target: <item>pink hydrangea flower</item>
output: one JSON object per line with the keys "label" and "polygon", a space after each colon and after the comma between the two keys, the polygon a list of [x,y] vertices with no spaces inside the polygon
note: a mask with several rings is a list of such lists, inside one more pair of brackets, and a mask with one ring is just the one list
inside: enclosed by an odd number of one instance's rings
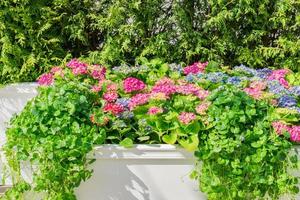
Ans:
{"label": "pink hydrangea flower", "polygon": [[75,75],[80,75],[87,74],[87,67],[81,66],[80,67],[74,68],[72,69],[72,73]]}
{"label": "pink hydrangea flower", "polygon": [[112,102],[116,101],[118,97],[118,93],[113,91],[109,91],[109,92],[104,93],[103,98],[105,100],[108,102]]}
{"label": "pink hydrangea flower", "polygon": [[281,69],[277,70],[274,70],[271,74],[267,79],[270,80],[278,80],[281,85],[287,88],[289,87],[289,85],[287,81],[286,82],[285,77],[289,72],[289,70],[285,69]]}
{"label": "pink hydrangea flower", "polygon": [[277,70],[273,70],[272,72],[267,79],[270,80],[279,80],[280,78],[284,78],[289,72],[289,70],[285,69],[279,69]]}
{"label": "pink hydrangea flower", "polygon": [[121,113],[125,110],[123,106],[119,104],[112,103],[108,103],[103,107],[103,111],[106,112],[110,112],[114,115],[117,115]]}
{"label": "pink hydrangea flower", "polygon": [[291,141],[296,142],[300,142],[300,126],[294,126],[290,127],[288,131],[289,131],[290,135],[290,137]]}
{"label": "pink hydrangea flower", "polygon": [[91,75],[94,79],[98,80],[102,80],[105,79],[106,69],[105,67],[102,67],[98,65],[94,65],[92,71]]}
{"label": "pink hydrangea flower", "polygon": [[263,93],[261,93],[263,92],[259,90],[254,88],[245,88],[244,91],[249,95],[255,99],[260,99]]}
{"label": "pink hydrangea flower", "polygon": [[126,78],[123,82],[123,87],[125,92],[128,93],[132,92],[137,91],[143,90],[145,87],[145,86],[144,82],[138,79],[133,77],[128,77],[130,78]]}
{"label": "pink hydrangea flower", "polygon": [[160,92],[156,92],[158,93],[150,93],[149,99],[154,100],[166,100],[170,98],[166,95],[167,94]]}
{"label": "pink hydrangea flower", "polygon": [[174,81],[168,78],[164,78],[156,82],[152,89],[151,93],[163,93],[167,95],[168,96],[175,93],[176,91],[176,86],[174,85]]}
{"label": "pink hydrangea flower", "polygon": [[176,86],[176,92],[181,94],[188,95],[197,95],[199,91],[199,87],[195,86],[197,85],[191,84],[185,84],[187,85],[182,85]]}
{"label": "pink hydrangea flower", "polygon": [[273,122],[272,125],[275,131],[278,135],[282,135],[284,131],[288,131],[288,126],[282,123],[283,122],[276,121],[278,122]]}
{"label": "pink hydrangea flower", "polygon": [[201,89],[197,92],[196,96],[201,100],[203,100],[209,96],[210,92],[206,90],[202,89]]}
{"label": "pink hydrangea flower", "polygon": [[128,105],[130,109],[131,110],[135,108],[136,106],[145,104],[146,102],[147,104],[150,95],[148,94],[137,94],[131,98],[129,102],[129,105]]}
{"label": "pink hydrangea flower", "polygon": [[294,142],[300,142],[300,126],[289,126],[285,124],[284,124],[281,122],[273,122],[272,125],[275,131],[278,135],[281,135],[285,132],[283,131],[287,131],[290,135],[290,140]]}
{"label": "pink hydrangea flower", "polygon": [[147,113],[150,115],[155,115],[159,113],[163,113],[163,109],[159,107],[153,106],[154,107],[150,107]]}
{"label": "pink hydrangea flower", "polygon": [[37,79],[39,80],[37,80],[39,85],[45,85],[45,86],[53,84],[54,80],[54,78],[52,74],[50,73],[46,73],[42,75]]}
{"label": "pink hydrangea flower", "polygon": [[207,110],[208,110],[208,108],[211,104],[211,102],[204,102],[200,104],[196,107],[196,112],[201,115],[205,115]]}
{"label": "pink hydrangea flower", "polygon": [[190,123],[192,121],[196,119],[196,115],[194,113],[188,112],[182,112],[178,117],[179,121],[184,124],[186,125]]}
{"label": "pink hydrangea flower", "polygon": [[95,86],[92,86],[91,91],[96,93],[102,90],[102,86],[97,85],[93,85]]}
{"label": "pink hydrangea flower", "polygon": [[185,75],[192,74],[196,74],[200,72],[203,72],[205,68],[208,64],[208,62],[203,63],[199,62],[196,62],[184,68],[183,71]]}
{"label": "pink hydrangea flower", "polygon": [[287,82],[284,78],[280,78],[279,81],[280,84],[286,88],[289,88],[289,85],[288,80]]}
{"label": "pink hydrangea flower", "polygon": [[72,59],[67,65],[68,67],[72,69],[72,72],[74,75],[87,74],[88,71],[87,68],[88,65],[86,63],[80,62],[80,61],[76,59]]}
{"label": "pink hydrangea flower", "polygon": [[275,99],[271,99],[270,102],[271,105],[276,106],[278,105],[278,101]]}
{"label": "pink hydrangea flower", "polygon": [[255,81],[251,83],[249,87],[257,90],[262,90],[266,89],[267,84],[265,83],[267,82],[259,81]]}
{"label": "pink hydrangea flower", "polygon": [[50,72],[54,75],[57,75],[63,77],[64,75],[63,68],[56,66],[52,68]]}
{"label": "pink hydrangea flower", "polygon": [[111,83],[107,85],[106,90],[109,91],[117,91],[118,89],[118,85],[115,83]]}

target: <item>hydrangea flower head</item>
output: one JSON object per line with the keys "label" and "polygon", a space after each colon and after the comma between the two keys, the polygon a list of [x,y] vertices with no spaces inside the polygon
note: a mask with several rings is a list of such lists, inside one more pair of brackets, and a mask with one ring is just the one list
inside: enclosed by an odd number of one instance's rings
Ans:
{"label": "hydrangea flower head", "polygon": [[155,106],[151,106],[153,107],[150,107],[147,113],[147,114],[151,115],[155,115],[161,113],[163,113],[163,109],[159,107]]}
{"label": "hydrangea flower head", "polygon": [[185,75],[192,74],[196,74],[200,72],[203,72],[208,64],[208,62],[202,63],[200,62],[196,62],[184,68],[183,71]]}
{"label": "hydrangea flower head", "polygon": [[133,77],[128,77],[130,78],[126,78],[123,82],[123,87],[125,92],[127,93],[131,93],[131,92],[143,90],[145,87],[145,86],[144,82],[138,79]]}
{"label": "hydrangea flower head", "polygon": [[106,69],[105,67],[102,67],[98,65],[94,65],[93,70],[92,68],[91,76],[95,79],[97,80],[101,80],[105,79]]}
{"label": "hydrangea flower head", "polygon": [[300,142],[300,126],[293,126],[289,128],[290,137],[291,141],[298,142]]}
{"label": "hydrangea flower head", "polygon": [[186,125],[190,123],[191,122],[196,119],[196,115],[194,113],[188,112],[182,112],[178,117],[179,121],[184,124]]}
{"label": "hydrangea flower head", "polygon": [[181,94],[188,95],[197,95],[200,89],[196,85],[192,84],[185,84],[187,85],[182,85],[176,86],[176,92]]}
{"label": "hydrangea flower head", "polygon": [[87,64],[76,59],[72,59],[67,65],[68,67],[72,69],[72,72],[74,75],[87,74],[88,71],[87,70],[88,65]]}
{"label": "hydrangea flower head", "polygon": [[136,106],[145,104],[146,102],[147,104],[150,95],[148,94],[144,94],[140,93],[142,94],[137,94],[130,99],[129,103],[128,107],[129,105],[130,110],[134,109]]}
{"label": "hydrangea flower head", "polygon": [[176,87],[173,80],[172,80],[168,78],[164,78],[156,82],[152,89],[151,93],[163,93],[167,95],[168,96],[175,93],[176,91]]}
{"label": "hydrangea flower head", "polygon": [[42,75],[37,79],[39,80],[37,80],[39,85],[42,85],[47,86],[53,84],[54,80],[54,78],[52,74],[50,73],[46,73]]}
{"label": "hydrangea flower head", "polygon": [[64,75],[63,68],[56,66],[52,68],[50,72],[54,75],[57,75],[63,77]]}
{"label": "hydrangea flower head", "polygon": [[106,103],[103,108],[103,111],[106,112],[110,112],[114,115],[117,115],[121,113],[125,110],[123,106],[119,104],[111,103]]}
{"label": "hydrangea flower head", "polygon": [[277,121],[275,122],[273,122],[272,125],[275,131],[278,135],[281,135],[285,132],[283,131],[288,131],[288,126],[281,122]]}
{"label": "hydrangea flower head", "polygon": [[103,98],[105,100],[108,102],[112,102],[116,101],[118,97],[118,93],[114,91],[111,91],[104,93]]}
{"label": "hydrangea flower head", "polygon": [[208,108],[211,104],[211,102],[203,102],[196,107],[196,112],[201,115],[205,115],[207,110],[208,110]]}
{"label": "hydrangea flower head", "polygon": [[281,96],[278,100],[278,103],[279,107],[293,107],[297,105],[297,100],[292,96],[286,95]]}

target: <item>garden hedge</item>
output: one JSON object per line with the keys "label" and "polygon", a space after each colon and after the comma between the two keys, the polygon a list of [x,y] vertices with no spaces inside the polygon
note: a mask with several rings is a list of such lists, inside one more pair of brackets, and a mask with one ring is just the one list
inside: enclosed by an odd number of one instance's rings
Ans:
{"label": "garden hedge", "polygon": [[69,55],[74,57],[87,56],[92,60],[100,60],[109,66],[118,65],[124,62],[133,63],[136,57],[140,59],[162,58],[166,62],[183,62],[187,64],[200,60],[214,60],[227,65],[233,66],[239,63],[243,63],[256,68],[267,67],[288,68],[298,72],[300,68],[300,19],[299,15],[300,7],[299,0],[237,0],[228,2],[224,0],[177,0],[173,1],[161,0],[98,0],[38,0],[2,0],[0,4],[0,83],[35,80],[41,73],[47,71],[49,65],[56,65]]}

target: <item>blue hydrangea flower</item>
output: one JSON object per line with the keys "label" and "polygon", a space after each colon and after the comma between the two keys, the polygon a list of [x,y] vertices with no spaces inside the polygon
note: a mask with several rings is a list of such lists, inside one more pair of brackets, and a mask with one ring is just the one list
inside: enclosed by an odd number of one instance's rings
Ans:
{"label": "blue hydrangea flower", "polygon": [[125,107],[128,107],[130,100],[129,98],[120,98],[116,100],[116,103],[121,105]]}
{"label": "blue hydrangea flower", "polygon": [[297,100],[292,96],[286,95],[281,96],[278,100],[278,106],[281,107],[295,107],[297,104]]}
{"label": "blue hydrangea flower", "polygon": [[193,74],[188,74],[185,78],[186,81],[191,82],[195,81],[195,77],[196,78]]}
{"label": "blue hydrangea flower", "polygon": [[224,83],[225,81],[228,77],[229,76],[221,72],[211,72],[213,73],[208,73],[206,77],[206,79],[214,83]]}
{"label": "blue hydrangea flower", "polygon": [[256,76],[261,77],[259,78],[266,79],[272,72],[272,70],[268,68],[262,68],[264,69],[260,69],[256,70]]}
{"label": "blue hydrangea flower", "polygon": [[113,67],[112,70],[117,73],[126,74],[132,73],[133,72],[133,68],[132,68],[125,64],[121,64],[123,65]]}
{"label": "blue hydrangea flower", "polygon": [[236,66],[233,68],[236,72],[237,71],[247,73],[247,74],[255,76],[257,73],[257,71],[256,70],[245,66],[246,65],[240,64],[242,65]]}
{"label": "blue hydrangea flower", "polygon": [[295,95],[296,96],[300,96],[300,86],[293,86],[295,87],[291,87],[290,90],[291,94]]}
{"label": "blue hydrangea flower", "polygon": [[227,82],[228,84],[239,85],[241,82],[242,81],[240,77],[235,76],[233,77],[229,77],[227,80]]}
{"label": "blue hydrangea flower", "polygon": [[137,65],[136,68],[137,66],[137,71],[140,72],[147,72],[151,69],[147,66],[145,65]]}
{"label": "blue hydrangea flower", "polygon": [[183,69],[181,65],[180,64],[172,63],[173,64],[169,64],[170,71],[171,70],[175,72],[179,72],[179,73],[183,72]]}
{"label": "blue hydrangea flower", "polygon": [[272,81],[267,81],[267,84],[269,91],[275,94],[280,95],[286,95],[290,94],[290,91],[288,90],[283,86],[276,80],[270,80]]}
{"label": "blue hydrangea flower", "polygon": [[197,72],[197,76],[196,74],[197,78],[201,78],[200,79],[205,77],[205,74],[200,72],[198,74]]}
{"label": "blue hydrangea flower", "polygon": [[130,119],[134,117],[134,113],[130,111],[125,111],[123,112],[119,115],[118,116],[119,118],[124,119]]}

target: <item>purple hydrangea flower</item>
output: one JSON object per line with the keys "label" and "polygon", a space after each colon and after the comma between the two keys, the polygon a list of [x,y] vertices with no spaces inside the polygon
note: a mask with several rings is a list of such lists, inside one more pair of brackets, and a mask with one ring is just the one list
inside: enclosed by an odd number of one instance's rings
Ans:
{"label": "purple hydrangea flower", "polygon": [[239,85],[241,82],[242,81],[240,77],[239,77],[233,76],[235,77],[229,77],[227,80],[227,82],[228,84]]}
{"label": "purple hydrangea flower", "polygon": [[272,72],[272,70],[268,68],[262,68],[264,69],[260,69],[256,70],[257,73],[256,74],[257,76],[263,79],[267,79],[268,77]]}
{"label": "purple hydrangea flower", "polygon": [[185,78],[185,80],[189,82],[193,82],[195,80],[195,76],[192,74],[188,74]]}
{"label": "purple hydrangea flower", "polygon": [[278,106],[281,107],[295,107],[297,104],[297,100],[292,96],[286,95],[281,96],[278,100]]}
{"label": "purple hydrangea flower", "polygon": [[291,87],[290,90],[291,94],[295,95],[296,96],[300,96],[300,86],[293,86],[295,87]]}
{"label": "purple hydrangea flower", "polygon": [[118,115],[119,118],[124,119],[132,119],[134,117],[134,113],[130,111],[126,110],[128,111],[125,111]]}
{"label": "purple hydrangea flower", "polygon": [[120,98],[116,100],[116,103],[122,105],[124,107],[128,107],[130,100],[129,98]]}
{"label": "purple hydrangea flower", "polygon": [[172,63],[173,64],[169,64],[169,66],[170,70],[181,73],[182,71],[183,73],[183,68],[180,64]]}
{"label": "purple hydrangea flower", "polygon": [[256,70],[245,66],[245,65],[242,64],[238,66],[233,67],[235,68],[233,69],[236,71],[243,72],[254,76],[258,73],[257,72]]}
{"label": "purple hydrangea flower", "polygon": [[267,84],[269,91],[275,94],[280,95],[286,95],[290,94],[290,91],[288,90],[283,86],[276,80],[270,80],[272,81],[267,81]]}
{"label": "purple hydrangea flower", "polygon": [[213,73],[209,73],[206,75],[206,79],[214,83],[223,83],[226,79],[229,76],[221,72],[211,72]]}

